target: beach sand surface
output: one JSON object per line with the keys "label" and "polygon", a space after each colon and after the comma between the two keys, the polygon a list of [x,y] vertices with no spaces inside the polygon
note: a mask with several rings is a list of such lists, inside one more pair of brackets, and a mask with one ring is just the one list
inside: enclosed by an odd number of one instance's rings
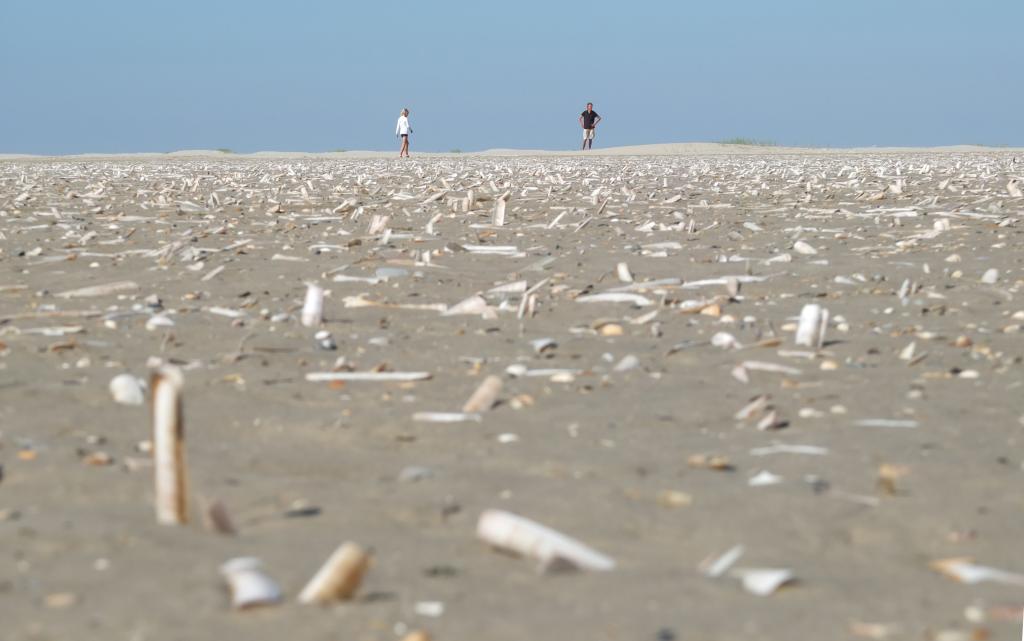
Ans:
{"label": "beach sand surface", "polygon": [[[929,565],[953,557],[1022,574],[1024,391],[1022,232],[1024,164],[1015,150],[801,150],[704,145],[670,145],[552,154],[507,151],[394,159],[366,153],[229,155],[202,151],[140,156],[7,159],[0,163],[0,634],[7,641],[54,639],[337,639],[391,641],[420,628],[436,640],[901,639],[1016,638],[1024,596],[1019,577],[968,585],[948,578]],[[182,368],[191,521],[187,526],[158,525],[153,506],[151,407],[114,403],[107,384],[124,372],[146,381],[156,363]],[[487,508],[513,511],[571,536],[616,560],[612,572],[541,572],[535,561],[496,551],[475,537],[476,520]],[[322,607],[298,605],[296,595],[338,545],[351,540],[373,550],[373,563],[354,600]],[[256,556],[286,596],[280,605],[233,612],[218,566],[237,556]],[[504,381],[496,406],[475,420],[448,424],[415,420],[419,412],[456,412],[489,374]],[[427,371],[429,380],[402,383],[306,381],[307,373]],[[822,346],[795,345],[796,321],[808,303],[831,312]],[[764,597],[743,589],[744,570],[788,568],[797,579]],[[307,328],[298,321],[309,282],[326,288],[323,324]],[[202,526],[203,504],[222,501],[239,532],[225,537]],[[722,577],[709,578],[698,566],[739,544],[745,553]],[[441,313],[476,295],[475,314]],[[114,283],[117,291],[88,295],[74,290]],[[500,198],[506,201],[503,225],[493,215]]]}

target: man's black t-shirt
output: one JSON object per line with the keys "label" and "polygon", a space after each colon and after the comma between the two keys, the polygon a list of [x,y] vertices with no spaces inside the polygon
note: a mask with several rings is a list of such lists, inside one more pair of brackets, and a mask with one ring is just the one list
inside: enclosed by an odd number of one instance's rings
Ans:
{"label": "man's black t-shirt", "polygon": [[599,116],[596,111],[583,111],[581,115],[583,119],[583,127],[586,129],[593,129],[595,125],[595,121]]}

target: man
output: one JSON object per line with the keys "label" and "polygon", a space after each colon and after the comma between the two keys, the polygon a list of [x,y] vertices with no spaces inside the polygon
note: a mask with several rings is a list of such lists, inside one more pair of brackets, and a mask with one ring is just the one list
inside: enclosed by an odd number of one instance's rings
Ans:
{"label": "man", "polygon": [[601,117],[593,109],[593,103],[587,103],[586,110],[582,112],[579,118],[579,122],[583,130],[583,142],[582,151],[591,148],[595,133],[596,125],[601,121]]}

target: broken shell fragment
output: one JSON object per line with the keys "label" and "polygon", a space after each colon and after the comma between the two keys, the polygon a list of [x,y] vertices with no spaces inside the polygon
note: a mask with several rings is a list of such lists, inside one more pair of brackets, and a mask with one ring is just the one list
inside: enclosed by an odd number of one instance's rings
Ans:
{"label": "broken shell fragment", "polygon": [[221,566],[220,571],[228,584],[230,590],[232,606],[237,609],[245,609],[280,602],[283,597],[282,592],[275,582],[261,570],[262,563],[257,559],[252,557],[240,557],[229,560]]}
{"label": "broken shell fragment", "polygon": [[606,571],[614,569],[615,561],[578,541],[552,529],[524,517],[500,510],[490,509],[482,513],[477,524],[477,536],[486,543],[538,561],[542,570],[565,567],[585,570]]}
{"label": "broken shell fragment", "polygon": [[358,545],[352,542],[345,542],[333,553],[300,593],[298,599],[300,603],[310,604],[315,603],[322,604],[351,598],[357,590],[370,563],[370,555]]}
{"label": "broken shell fragment", "polygon": [[181,392],[183,385],[183,377],[180,370],[172,366],[164,366],[153,373],[151,380],[153,412],[153,429],[156,513],[158,522],[168,525],[184,524],[188,521],[187,478]]}

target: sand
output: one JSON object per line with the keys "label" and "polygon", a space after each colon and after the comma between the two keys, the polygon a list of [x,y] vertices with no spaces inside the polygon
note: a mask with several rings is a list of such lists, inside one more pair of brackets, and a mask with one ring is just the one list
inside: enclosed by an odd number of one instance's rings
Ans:
{"label": "sand", "polygon": [[[1006,184],[1024,173],[1015,150],[788,150],[666,146],[551,155],[507,153],[391,159],[345,154],[170,155],[10,159],[0,164],[0,625],[2,639],[401,639],[406,631],[423,628],[436,640],[912,638],[1009,638],[1017,633],[1024,588],[998,583],[962,584],[929,568],[930,562],[954,556],[1019,573],[1024,375],[1021,227],[1024,203]],[[144,379],[157,361],[183,368],[193,523],[161,527],[154,518],[149,407],[116,405],[106,386],[125,371]],[[539,573],[534,562],[495,551],[474,537],[477,517],[488,508],[507,509],[569,534],[616,560],[613,572]],[[374,549],[374,562],[355,600],[326,607],[299,606],[295,597],[329,554],[347,539]],[[286,603],[251,611],[231,611],[219,564],[246,554],[258,557],[286,595]],[[499,404],[476,423],[414,422],[415,412],[457,412],[486,375],[504,379]],[[413,383],[312,383],[306,373],[345,370],[429,371],[431,379]],[[796,319],[808,302],[826,307],[832,316],[821,350],[793,344]],[[788,568],[798,580],[765,597],[744,591],[736,568]],[[327,288],[323,327],[305,328],[297,320],[308,281]],[[239,535],[219,536],[201,525],[202,497],[225,503]],[[615,272],[625,262],[646,305],[580,301],[625,286]],[[746,552],[724,577],[708,579],[697,566],[739,543]],[[537,288],[533,314],[518,318],[522,294],[487,294],[494,286],[521,280]],[[407,305],[451,306],[479,293],[488,303],[482,314],[448,315]],[[109,296],[61,297],[63,291],[124,281],[137,285]],[[739,420],[735,413],[761,394],[776,416]],[[781,374],[736,368],[747,360],[799,369]],[[819,454],[762,453],[774,444],[815,446]],[[493,199],[509,192],[504,226],[492,227]],[[568,370],[555,376],[512,376],[510,368]],[[728,470],[700,466],[700,456],[727,458]],[[319,349],[315,331],[329,331],[337,350]],[[474,246],[513,246],[504,255],[465,250]],[[780,477],[774,485],[750,486],[763,470]],[[537,353],[530,342],[544,337],[556,344]],[[469,188],[477,202],[461,212]]]}

